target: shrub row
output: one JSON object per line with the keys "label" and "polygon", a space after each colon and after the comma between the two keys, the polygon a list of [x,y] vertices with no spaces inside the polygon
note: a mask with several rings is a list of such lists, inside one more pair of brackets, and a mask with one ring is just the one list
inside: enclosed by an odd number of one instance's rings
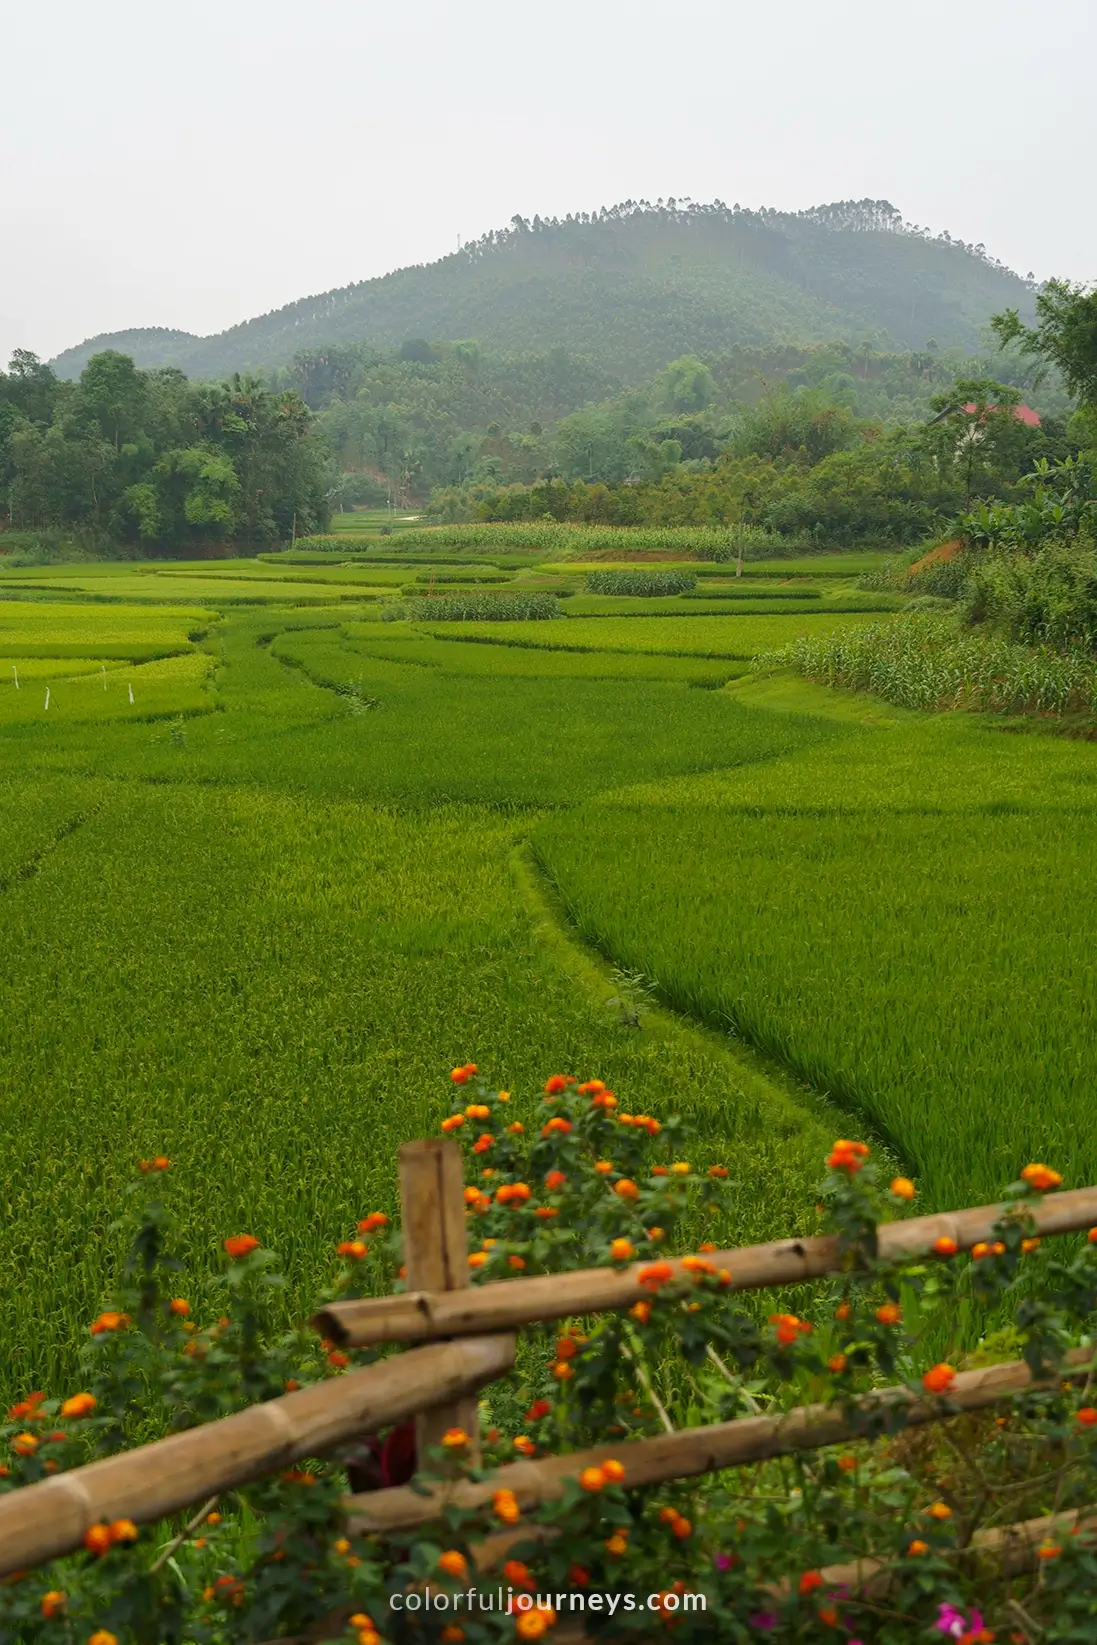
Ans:
{"label": "shrub row", "polygon": [[677,570],[643,569],[631,570],[610,570],[587,573],[585,585],[588,592],[609,595],[627,595],[643,597],[656,597],[681,594],[696,587],[697,577],[692,572]]}
{"label": "shrub row", "polygon": [[479,593],[459,594],[455,592],[441,597],[412,597],[388,604],[381,612],[383,620],[416,622],[433,621],[523,621],[552,619],[562,615],[556,596],[540,593]]}

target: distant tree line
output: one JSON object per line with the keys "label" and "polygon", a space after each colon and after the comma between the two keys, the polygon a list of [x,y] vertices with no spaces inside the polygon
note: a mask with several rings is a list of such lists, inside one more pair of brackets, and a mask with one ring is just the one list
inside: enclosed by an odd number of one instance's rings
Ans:
{"label": "distant tree line", "polygon": [[76,383],[63,382],[33,354],[17,350],[6,374],[0,371],[0,507],[15,530],[59,530],[82,539],[89,549],[199,554],[230,545],[256,550],[300,533],[323,529],[329,515],[330,466],[309,410],[294,390],[273,390],[254,380],[237,378],[222,384],[191,383],[175,368],[141,372],[127,355],[112,350],[93,356]]}

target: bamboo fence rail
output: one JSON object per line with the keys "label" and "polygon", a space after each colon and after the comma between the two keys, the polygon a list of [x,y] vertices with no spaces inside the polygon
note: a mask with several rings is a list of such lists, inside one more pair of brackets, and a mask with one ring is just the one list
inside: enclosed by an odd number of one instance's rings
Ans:
{"label": "bamboo fence rail", "polygon": [[[645,1440],[608,1443],[573,1453],[506,1464],[481,1481],[463,1480],[451,1490],[423,1494],[405,1485],[348,1497],[349,1518],[355,1532],[390,1534],[435,1520],[450,1502],[464,1510],[486,1505],[500,1488],[513,1491],[523,1509],[562,1495],[567,1481],[613,1457],[622,1463],[628,1487],[646,1486],[823,1447],[863,1436],[866,1417],[900,1411],[905,1426],[923,1425],[957,1413],[983,1409],[1036,1385],[1025,1361],[1014,1361],[958,1374],[946,1397],[922,1398],[901,1385],[861,1395],[854,1410],[839,1404],[813,1404],[774,1415],[752,1416],[717,1425],[676,1431]],[[1086,1348],[1068,1355],[1071,1376],[1084,1377],[1097,1365],[1097,1350]]]}
{"label": "bamboo fence rail", "polygon": [[80,1547],[86,1530],[96,1522],[127,1518],[140,1522],[153,1521],[243,1483],[280,1471],[300,1460],[316,1456],[364,1431],[374,1431],[446,1400],[457,1399],[504,1374],[514,1362],[516,1343],[510,1335],[427,1346],[250,1408],[217,1421],[90,1464],[12,1492],[0,1499],[0,1576],[35,1566]]}
{"label": "bamboo fence rail", "polygon": [[[592,1313],[625,1310],[647,1294],[639,1277],[646,1264],[637,1263],[623,1269],[609,1267],[495,1282],[472,1288],[424,1290],[334,1304],[317,1314],[312,1323],[323,1335],[345,1346],[358,1347],[385,1342],[412,1342],[513,1329],[530,1323]],[[730,1272],[732,1290],[762,1289],[815,1279],[842,1271],[842,1256],[836,1236],[810,1237],[707,1253],[708,1260]],[[937,1238],[951,1237],[959,1250],[970,1250],[977,1242],[988,1240],[1007,1207],[997,1204],[878,1225],[878,1254],[884,1263],[914,1260],[930,1254]],[[1025,1207],[1036,1234],[1051,1235],[1076,1231],[1097,1223],[1097,1187],[1051,1194]],[[674,1274],[681,1274],[681,1259],[669,1259]]]}

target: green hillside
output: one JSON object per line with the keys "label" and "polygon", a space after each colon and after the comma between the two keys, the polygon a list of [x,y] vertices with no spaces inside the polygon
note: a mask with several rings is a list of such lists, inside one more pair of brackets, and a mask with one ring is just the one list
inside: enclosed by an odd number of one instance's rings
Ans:
{"label": "green hillside", "polygon": [[99,336],[65,352],[53,363],[60,376],[76,377],[94,352],[118,347],[145,367],[175,364],[192,376],[218,378],[234,371],[277,369],[305,349],[355,342],[390,350],[413,338],[444,339],[475,337],[495,352],[528,354],[565,346],[632,382],[683,354],[854,336],[910,346],[934,337],[943,346],[975,347],[989,314],[1010,307],[1030,308],[1029,286],[978,248],[912,229],[887,202],[845,202],[796,214],[670,201],[653,206],[635,202],[562,220],[522,219],[430,265],[413,267],[300,301],[205,339],[157,328]]}

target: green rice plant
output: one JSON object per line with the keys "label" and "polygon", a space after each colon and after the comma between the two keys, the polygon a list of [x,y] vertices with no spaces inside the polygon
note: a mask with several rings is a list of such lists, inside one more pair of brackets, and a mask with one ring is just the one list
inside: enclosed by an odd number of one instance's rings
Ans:
{"label": "green rice plant", "polygon": [[693,600],[732,600],[736,601],[757,600],[762,596],[768,601],[807,601],[821,598],[820,590],[809,587],[767,587],[765,583],[753,584],[745,580],[732,585],[714,585],[707,579],[701,587],[693,587],[683,593],[683,598]]}
{"label": "green rice plant", "polygon": [[750,659],[759,653],[817,628],[824,634],[856,627],[871,619],[858,613],[839,616],[821,615],[813,609],[808,615],[730,613],[644,617],[640,622],[629,616],[568,616],[565,622],[546,630],[532,624],[508,626],[505,636],[495,636],[487,624],[470,622],[462,627],[461,635],[470,639],[498,639],[498,643],[535,645],[562,649],[643,652]]}
{"label": "green rice plant", "polygon": [[382,614],[389,621],[423,622],[428,621],[457,622],[522,622],[551,620],[562,615],[555,597],[547,593],[527,592],[484,594],[455,592],[444,596],[405,599],[386,606]]}
{"label": "green rice plant", "polygon": [[988,1198],[1030,1158],[1048,1159],[1075,1185],[1097,1178],[1097,1142],[1079,1118],[1092,1101],[1091,963],[1097,858],[1090,844],[1097,817],[1097,762],[1088,744],[1043,736],[995,734],[974,718],[911,719],[884,708],[873,726],[847,721],[840,735],[779,761],[640,785],[541,820],[533,836],[538,856],[585,938],[616,963],[653,979],[661,999],[725,1032],[739,1035],[860,1113],[891,1141],[934,1207]]}
{"label": "green rice plant", "polygon": [[758,670],[789,667],[818,682],[870,691],[905,707],[939,709],[962,707],[1010,712],[1061,712],[1097,707],[1097,660],[1084,652],[1068,653],[1033,648],[961,630],[951,616],[918,612],[889,623],[813,638],[802,635],[782,649],[757,657]]}
{"label": "green rice plant", "polygon": [[587,591],[594,594],[652,597],[682,594],[696,587],[697,579],[695,574],[685,571],[646,569],[630,570],[611,570],[588,572],[584,581]]}

